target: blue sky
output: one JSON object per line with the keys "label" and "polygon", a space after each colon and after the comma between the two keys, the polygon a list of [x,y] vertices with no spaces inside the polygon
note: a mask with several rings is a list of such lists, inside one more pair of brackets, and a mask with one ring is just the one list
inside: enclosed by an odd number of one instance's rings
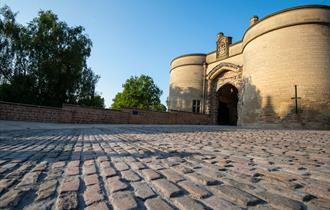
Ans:
{"label": "blue sky", "polygon": [[66,21],[71,26],[81,25],[85,28],[86,32],[93,42],[92,54],[88,61],[88,65],[101,77],[97,89],[105,99],[106,105],[110,106],[113,98],[117,92],[122,90],[122,85],[126,79],[133,75],[147,74],[153,78],[155,82],[164,92],[160,100],[165,104],[168,94],[169,72],[170,61],[177,56],[188,53],[205,53],[215,50],[216,34],[221,31],[232,37],[234,42],[239,41],[249,24],[249,18],[255,14],[261,18],[273,12],[290,7],[309,4],[330,4],[330,0],[218,0],[97,0],[93,1],[81,0],[0,0],[1,5],[6,4],[19,13],[17,17],[18,22],[25,24],[32,20],[40,10],[51,10],[57,14],[60,20]]}

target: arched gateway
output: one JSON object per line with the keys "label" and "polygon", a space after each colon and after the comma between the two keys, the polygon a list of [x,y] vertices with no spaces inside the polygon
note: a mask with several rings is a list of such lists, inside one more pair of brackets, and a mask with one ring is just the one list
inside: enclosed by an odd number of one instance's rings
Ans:
{"label": "arched gateway", "polygon": [[213,124],[226,125],[237,125],[237,123],[239,116],[238,110],[240,110],[238,103],[240,98],[239,98],[241,87],[241,83],[242,67],[231,63],[220,63],[211,70],[206,77],[208,82],[207,85],[207,110],[211,117]]}
{"label": "arched gateway", "polygon": [[218,104],[217,121],[219,125],[237,125],[238,114],[237,113],[238,93],[238,91],[236,87],[230,84],[225,84],[218,90],[217,95]]}

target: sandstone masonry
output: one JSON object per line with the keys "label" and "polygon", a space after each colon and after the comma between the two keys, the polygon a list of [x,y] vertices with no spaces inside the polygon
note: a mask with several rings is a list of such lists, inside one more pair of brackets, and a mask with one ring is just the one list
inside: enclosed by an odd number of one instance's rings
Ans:
{"label": "sandstone masonry", "polygon": [[190,54],[177,57],[171,62],[168,106],[169,110],[177,110],[210,114],[212,124],[225,124],[245,126],[265,126],[315,128],[330,128],[330,7],[323,5],[309,5],[287,9],[270,15],[260,20],[255,15],[251,18],[250,25],[244,34],[242,40],[232,44],[232,39],[222,33],[217,34],[216,50],[207,54]]}

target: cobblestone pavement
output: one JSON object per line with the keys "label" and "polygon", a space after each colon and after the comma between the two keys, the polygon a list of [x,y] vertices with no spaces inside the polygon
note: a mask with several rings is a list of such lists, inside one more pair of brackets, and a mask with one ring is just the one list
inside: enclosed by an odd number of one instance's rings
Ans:
{"label": "cobblestone pavement", "polygon": [[0,209],[7,209],[121,209],[153,209],[157,210],[176,209],[263,209],[330,209],[330,131],[302,131],[239,129],[224,127],[190,126],[122,126],[93,126],[81,128],[41,129],[8,130],[0,132]]}

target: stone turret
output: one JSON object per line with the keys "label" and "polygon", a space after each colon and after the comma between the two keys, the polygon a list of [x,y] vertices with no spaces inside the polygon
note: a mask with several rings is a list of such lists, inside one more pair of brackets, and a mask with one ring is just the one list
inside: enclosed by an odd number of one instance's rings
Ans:
{"label": "stone turret", "polygon": [[252,16],[250,19],[250,26],[254,25],[255,24],[259,21],[259,17],[257,16]]}

